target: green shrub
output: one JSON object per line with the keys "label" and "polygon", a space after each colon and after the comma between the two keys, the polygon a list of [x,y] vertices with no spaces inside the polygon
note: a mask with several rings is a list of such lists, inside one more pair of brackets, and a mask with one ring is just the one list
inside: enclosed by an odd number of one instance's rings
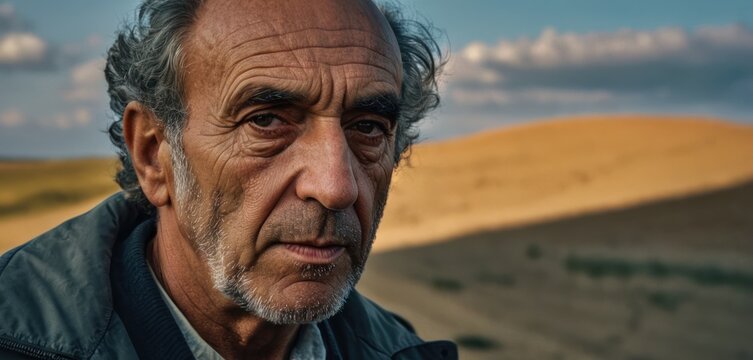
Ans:
{"label": "green shrub", "polygon": [[515,277],[511,274],[502,274],[486,273],[482,273],[477,276],[477,278],[480,282],[490,284],[507,287],[511,287],[515,285],[516,281]]}
{"label": "green shrub", "polygon": [[537,260],[543,256],[543,251],[541,247],[539,245],[535,244],[531,244],[527,247],[526,251],[526,255],[529,259],[533,260]]}
{"label": "green shrub", "polygon": [[438,290],[448,292],[459,292],[463,290],[464,286],[461,282],[453,279],[443,278],[433,278],[430,283],[432,287]]}
{"label": "green shrub", "polygon": [[663,310],[668,311],[676,311],[679,307],[686,299],[685,295],[678,293],[674,293],[658,291],[656,292],[652,292],[648,294],[648,299],[649,303]]}
{"label": "green shrub", "polygon": [[747,274],[739,271],[726,269],[713,265],[666,264],[657,260],[643,261],[631,261],[622,259],[595,257],[586,257],[570,255],[564,260],[564,268],[571,273],[583,273],[593,278],[599,278],[611,276],[626,279],[641,274],[654,278],[661,279],[672,277],[688,279],[704,286],[729,286],[744,290],[753,291],[753,274]]}
{"label": "green shrub", "polygon": [[493,339],[480,335],[469,334],[457,336],[454,340],[459,346],[464,348],[476,350],[490,350],[495,349],[501,347],[501,344]]}

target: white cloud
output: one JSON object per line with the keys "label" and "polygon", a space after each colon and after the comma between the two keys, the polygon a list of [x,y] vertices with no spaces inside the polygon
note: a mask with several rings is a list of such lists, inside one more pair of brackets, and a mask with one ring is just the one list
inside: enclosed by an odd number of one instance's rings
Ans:
{"label": "white cloud", "polygon": [[25,120],[24,114],[17,109],[10,109],[0,113],[0,125],[7,127],[15,127],[21,125]]}
{"label": "white cloud", "polygon": [[649,31],[642,31],[627,29],[606,33],[558,33],[555,29],[547,28],[535,39],[531,40],[524,38],[513,41],[504,40],[493,46],[480,43],[471,43],[460,53],[463,58],[472,63],[482,63],[515,68],[530,68],[576,66],[599,64],[627,63],[671,58],[679,61],[684,56],[709,55],[710,50],[735,51],[753,51],[753,32],[741,25],[730,25],[719,27],[702,27],[692,33],[680,28],[665,28]]}
{"label": "white cloud", "polygon": [[450,98],[456,102],[468,105],[484,105],[489,104],[500,105],[519,104],[542,103],[557,105],[566,104],[596,104],[605,102],[614,99],[615,95],[607,91],[600,91],[596,90],[590,91],[565,90],[541,88],[533,88],[517,91],[507,91],[496,89],[455,89],[450,92]]}
{"label": "white cloud", "polygon": [[701,27],[696,32],[696,36],[702,43],[713,44],[717,47],[728,48],[737,48],[750,50],[753,46],[753,32],[747,27],[740,25],[732,25],[734,26],[716,27]]}
{"label": "white cloud", "polygon": [[65,91],[64,95],[67,100],[74,101],[98,101],[102,99],[105,93],[105,82],[104,75],[105,59],[101,58],[92,59],[73,68],[70,75],[71,87]]}
{"label": "white cloud", "polygon": [[105,60],[101,58],[93,59],[74,67],[71,73],[71,78],[75,84],[87,84],[98,83],[104,79],[103,72],[105,64]]}
{"label": "white cloud", "polygon": [[734,24],[725,26],[703,27],[691,31],[679,28],[664,28],[653,30],[637,30],[625,29],[613,32],[587,33],[562,33],[550,28],[544,30],[534,39],[503,40],[494,45],[475,42],[456,54],[447,71],[448,83],[443,90],[450,100],[458,104],[472,106],[484,105],[527,106],[539,104],[576,104],[591,105],[629,98],[635,102],[667,101],[677,103],[717,102],[737,106],[753,106],[753,96],[750,92],[753,75],[753,30],[743,25]]}
{"label": "white cloud", "polygon": [[[451,57],[447,65],[445,76],[442,81],[461,81],[475,83],[491,84],[499,82],[503,80],[503,74],[499,71],[481,66],[477,63],[465,57]],[[475,59],[474,55],[471,55],[471,58]]]}
{"label": "white cloud", "polygon": [[78,108],[76,109],[75,109],[72,115],[73,121],[78,125],[86,125],[92,122],[92,115],[90,111],[86,108]]}
{"label": "white cloud", "polygon": [[79,106],[74,108],[63,110],[59,112],[43,118],[45,122],[39,124],[45,127],[49,127],[63,129],[67,129],[77,127],[84,127],[92,123],[94,119],[93,112],[91,108],[84,106]]}
{"label": "white cloud", "polygon": [[444,107],[435,115],[436,121],[421,130],[430,138],[476,131],[507,123],[543,118],[590,113],[676,113],[715,116],[750,122],[753,111],[753,29],[740,23],[722,26],[705,26],[694,29],[664,28],[649,30],[622,29],[611,32],[576,33],[545,29],[534,38],[504,39],[494,44],[474,42],[453,54],[440,87]]}
{"label": "white cloud", "polygon": [[14,6],[10,3],[2,3],[0,6],[0,67],[6,67],[16,65],[21,65],[25,66],[43,61],[48,51],[48,46],[46,42],[36,35],[29,31],[26,22],[21,19],[15,11]]}
{"label": "white cloud", "polygon": [[58,115],[54,115],[51,119],[52,121],[51,125],[58,128],[62,129],[66,129],[72,127],[72,123],[69,116],[65,114],[56,114]]}
{"label": "white cloud", "polygon": [[29,64],[44,62],[48,49],[46,42],[34,34],[30,33],[8,33],[0,37],[0,65]]}
{"label": "white cloud", "polygon": [[0,70],[53,70],[63,61],[68,60],[59,50],[59,46],[51,43],[33,31],[32,27],[28,21],[17,13],[13,5],[9,3],[2,3],[0,7]]}

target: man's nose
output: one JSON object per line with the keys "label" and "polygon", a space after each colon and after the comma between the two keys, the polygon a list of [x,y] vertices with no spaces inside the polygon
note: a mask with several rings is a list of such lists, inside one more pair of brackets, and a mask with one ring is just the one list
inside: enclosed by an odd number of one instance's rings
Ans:
{"label": "man's nose", "polygon": [[303,140],[305,147],[303,147],[305,163],[296,183],[296,193],[298,197],[304,200],[314,199],[330,210],[345,210],[354,204],[358,196],[358,188],[352,165],[353,155],[350,149],[344,132],[338,121],[324,121],[311,127],[305,136],[298,140]]}

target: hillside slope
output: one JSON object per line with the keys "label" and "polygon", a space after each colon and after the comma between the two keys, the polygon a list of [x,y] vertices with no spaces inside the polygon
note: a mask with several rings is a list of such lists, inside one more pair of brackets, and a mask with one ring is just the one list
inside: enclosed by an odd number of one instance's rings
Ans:
{"label": "hillside slope", "polygon": [[753,126],[702,118],[634,116],[590,116],[538,122],[511,127],[451,141],[418,145],[414,149],[409,166],[399,169],[394,179],[386,211],[374,249],[384,250],[425,243],[475,231],[537,222],[560,217],[624,207],[645,202],[703,192],[734,185],[753,178]]}
{"label": "hillside slope", "polygon": [[[380,251],[444,240],[451,237],[476,231],[537,222],[560,217],[624,207],[649,201],[708,191],[737,184],[753,177],[753,127],[708,119],[681,117],[619,116],[592,116],[535,122],[504,128],[453,140],[415,146],[410,162],[400,167],[394,177],[390,196],[374,249]],[[85,160],[24,163],[0,163],[0,210],[5,209],[6,215],[0,217],[0,252],[20,243],[85,210],[117,187],[111,180],[115,167],[112,158],[90,164]],[[81,203],[62,205],[78,198]]]}
{"label": "hillside slope", "polygon": [[749,340],[753,329],[753,241],[753,181],[739,186],[678,199],[655,202],[632,207],[523,226],[464,235],[447,241],[374,254],[370,258],[358,288],[366,295],[411,321],[420,335],[428,339],[450,338],[460,341],[462,359],[575,359],[658,360],[753,359],[753,343]]}

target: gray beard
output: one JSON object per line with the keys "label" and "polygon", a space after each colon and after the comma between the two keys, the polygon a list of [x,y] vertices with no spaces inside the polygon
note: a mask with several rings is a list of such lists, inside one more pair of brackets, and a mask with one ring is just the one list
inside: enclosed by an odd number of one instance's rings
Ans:
{"label": "gray beard", "polygon": [[[204,196],[193,174],[189,163],[181,146],[173,146],[172,158],[177,200],[177,208],[183,209],[187,234],[207,263],[210,270],[214,288],[219,291],[244,310],[260,318],[275,324],[298,324],[322,321],[336,314],[344,304],[361,276],[377,230],[386,202],[386,194],[380,194],[368,243],[362,261],[352,262],[352,268],[345,279],[336,290],[333,296],[327,299],[321,299],[313,305],[302,306],[286,306],[275,303],[274,294],[263,296],[265,290],[257,288],[252,277],[253,267],[247,269],[236,263],[231,263],[227,257],[228,251],[226,243],[227,235],[221,225],[223,219],[220,211],[222,204],[221,193],[212,193],[210,214],[203,213],[197,205],[202,203]],[[324,265],[300,264],[299,269],[303,278],[315,279],[324,277],[334,269],[334,264]]]}

